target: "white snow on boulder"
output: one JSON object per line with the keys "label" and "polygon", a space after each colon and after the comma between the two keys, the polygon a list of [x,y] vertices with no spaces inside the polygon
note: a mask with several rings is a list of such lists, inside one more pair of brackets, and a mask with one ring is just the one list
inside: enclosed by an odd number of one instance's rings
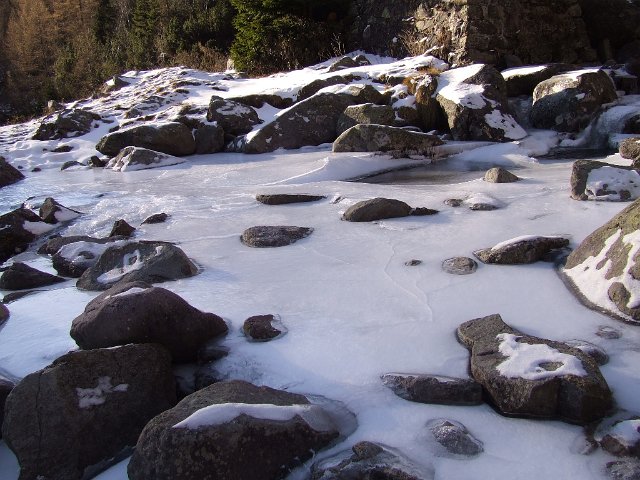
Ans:
{"label": "white snow on boulder", "polygon": [[490,102],[494,107],[496,102],[491,102],[485,98],[483,94],[485,88],[481,85],[464,83],[465,80],[479,73],[485,65],[479,64],[464,67],[450,70],[439,75],[438,80],[438,86],[436,93],[448,99],[465,107],[473,109],[480,109],[485,107]]}
{"label": "white snow on boulder", "polygon": [[[523,235],[506,240],[495,245],[490,249],[493,251],[500,250],[500,249],[519,243],[528,241],[532,241],[541,237],[538,235]],[[558,236],[547,236],[544,238],[562,238],[564,237]]]}
{"label": "white snow on boulder", "polygon": [[123,255],[123,266],[116,268],[104,273],[97,278],[98,282],[105,283],[113,283],[119,280],[127,274],[133,271],[139,270],[143,268],[144,264],[139,250],[135,250],[133,253]]}
{"label": "white snow on boulder", "polygon": [[128,384],[121,384],[113,386],[111,382],[111,378],[107,376],[98,377],[98,385],[93,388],[76,388],[76,391],[78,399],[78,406],[84,409],[99,405],[104,404],[106,400],[106,395],[115,392],[126,392],[128,389]]}
{"label": "white snow on boulder", "polygon": [[[611,200],[615,201],[626,200],[634,200],[640,197],[640,174],[635,170],[630,170],[607,166],[591,170],[588,176],[585,192],[589,200]],[[623,199],[619,193],[623,190],[629,192],[630,197]],[[600,192],[607,192],[610,191],[616,193],[599,193]]]}
{"label": "white snow on boulder", "polygon": [[519,125],[512,115],[502,113],[499,109],[495,109],[484,116],[486,124],[493,128],[503,130],[505,138],[513,140],[522,139],[528,135],[526,131]]}
{"label": "white snow on boulder", "polygon": [[640,419],[636,419],[632,420],[625,420],[615,424],[607,434],[614,438],[623,445],[630,448],[636,445],[640,440]]}
{"label": "white snow on boulder", "polygon": [[44,222],[33,222],[26,220],[23,223],[23,228],[34,235],[39,236],[52,230],[56,228],[56,225],[52,225]]}

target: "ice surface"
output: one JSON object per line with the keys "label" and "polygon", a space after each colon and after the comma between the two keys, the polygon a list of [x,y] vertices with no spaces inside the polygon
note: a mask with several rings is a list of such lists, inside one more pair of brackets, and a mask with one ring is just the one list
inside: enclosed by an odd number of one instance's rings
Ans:
{"label": "ice surface", "polygon": [[50,231],[56,228],[56,226],[43,222],[33,222],[25,220],[23,223],[23,228],[27,231],[37,236],[41,235]]}

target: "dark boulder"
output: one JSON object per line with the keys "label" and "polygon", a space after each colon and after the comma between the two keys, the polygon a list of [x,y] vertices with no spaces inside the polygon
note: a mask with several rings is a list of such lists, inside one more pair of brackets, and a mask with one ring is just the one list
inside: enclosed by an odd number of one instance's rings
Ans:
{"label": "dark boulder", "polygon": [[390,218],[405,217],[411,215],[412,209],[407,203],[397,200],[377,197],[373,199],[362,201],[355,204],[348,208],[343,214],[342,219],[351,222],[366,222]]}
{"label": "dark boulder", "polygon": [[249,340],[259,342],[264,342],[272,340],[283,335],[286,331],[286,330],[281,323],[279,317],[270,314],[266,315],[258,315],[247,318],[243,325],[243,332]]}
{"label": "dark boulder", "polygon": [[15,453],[20,464],[20,480],[77,480],[91,478],[101,470],[127,455],[146,423],[158,414],[175,405],[175,381],[172,374],[170,356],[162,347],[155,345],[129,345],[119,348],[72,352],[59,358],[46,368],[28,375],[13,389],[6,402],[2,436],[8,447]]}
{"label": "dark boulder", "polygon": [[339,434],[331,418],[323,408],[312,404],[304,396],[238,381],[216,383],[186,397],[175,407],[159,415],[148,423],[141,435],[128,467],[128,475],[131,480],[198,480],[208,478],[242,480],[268,480],[285,477],[291,469],[308,459],[317,451],[329,445]]}
{"label": "dark boulder", "polygon": [[117,237],[100,239],[84,236],[73,236],[69,237],[60,237],[50,240],[40,248],[38,252],[52,255],[52,264],[55,270],[61,275],[67,277],[78,278],[89,268],[96,264],[101,254],[112,245],[122,244],[123,237]]}
{"label": "dark boulder", "polygon": [[563,249],[569,245],[569,239],[562,237],[525,236],[514,238],[498,244],[493,247],[476,251],[473,254],[484,263],[491,264],[526,264],[544,260],[554,251],[559,249]]}
{"label": "dark boulder", "polygon": [[31,242],[41,235],[53,229],[54,227],[42,221],[40,217],[30,210],[25,208],[20,208],[0,216],[0,263],[2,263],[11,257],[26,250]]}
{"label": "dark boulder", "polygon": [[0,327],[10,316],[10,312],[6,306],[3,303],[7,303],[4,298],[2,303],[0,303]]}
{"label": "dark boulder", "polygon": [[96,146],[96,150],[105,155],[116,157],[124,147],[140,147],[174,156],[184,156],[194,154],[196,149],[195,141],[190,129],[180,122],[169,122],[135,126],[116,131],[103,137]]}
{"label": "dark boulder", "polygon": [[225,133],[222,127],[218,125],[203,125],[196,129],[194,133],[194,137],[196,145],[196,154],[213,154],[224,150],[225,144]]}
{"label": "dark boulder", "polygon": [[465,322],[457,330],[458,339],[471,351],[470,370],[474,379],[482,385],[486,397],[502,415],[549,419],[555,418],[571,423],[585,425],[604,417],[612,406],[612,394],[595,361],[580,350],[562,343],[522,334],[505,324],[498,314]]}
{"label": "dark boulder", "polygon": [[8,163],[4,157],[0,156],[0,188],[10,185],[19,181],[25,178],[23,174],[9,163]]}
{"label": "dark boulder", "polygon": [[381,376],[383,383],[397,395],[407,400],[420,403],[450,405],[478,405],[482,403],[482,388],[475,380],[423,374],[407,374],[391,373]]}
{"label": "dark boulder", "polygon": [[230,134],[236,136],[248,133],[252,130],[254,126],[262,123],[256,112],[253,108],[238,102],[216,96],[212,96],[207,114],[207,121],[214,122],[223,129],[224,133]]}
{"label": "dark boulder", "polygon": [[43,119],[40,123],[33,137],[34,140],[54,140],[80,136],[89,133],[93,127],[95,121],[101,120],[100,115],[94,113],[86,110],[76,109],[66,109],[59,112],[55,112]]}
{"label": "dark boulder", "polygon": [[268,205],[280,205],[298,203],[305,203],[318,201],[327,198],[324,196],[319,195],[297,194],[256,194],[256,200],[261,203]]}
{"label": "dark boulder", "polygon": [[[8,396],[15,386],[13,382],[3,377],[0,377],[0,427],[2,424],[4,419],[4,415],[6,400]],[[2,437],[2,433],[0,430],[0,440]]]}
{"label": "dark boulder", "polygon": [[333,152],[367,152],[386,151],[398,152],[404,156],[413,155],[421,155],[433,157],[435,152],[435,147],[445,143],[434,135],[412,131],[397,127],[369,124],[361,124],[348,129],[333,142]]}
{"label": "dark boulder", "polygon": [[123,219],[119,219],[114,222],[112,229],[108,237],[123,237],[128,238],[132,237],[136,230],[136,228],[132,226],[127,222]]}
{"label": "dark boulder", "polygon": [[21,262],[15,262],[5,270],[0,277],[0,289],[9,290],[14,290],[31,289],[50,285],[66,281],[63,278],[40,271]]}
{"label": "dark boulder", "polygon": [[212,313],[205,313],[190,305],[178,295],[166,289],[151,286],[141,281],[116,285],[89,302],[85,308],[84,312],[73,320],[70,335],[83,350],[110,347],[132,343],[155,343],[163,345],[171,354],[174,362],[184,362],[197,360],[198,351],[206,342],[227,332],[228,328],[223,319]]}
{"label": "dark boulder", "polygon": [[289,245],[309,236],[313,232],[313,228],[308,227],[286,226],[256,226],[246,229],[241,236],[242,243],[248,246],[260,248],[271,247],[280,247]]}
{"label": "dark boulder", "polygon": [[260,93],[256,94],[252,94],[239,97],[232,97],[227,100],[232,101],[258,109],[263,107],[266,104],[278,109],[288,108],[294,104],[294,99],[287,97],[282,97],[276,94]]}
{"label": "dark boulder", "polygon": [[163,223],[168,219],[169,215],[163,212],[156,214],[154,214],[146,218],[142,223],[142,225],[147,224],[154,224]]}
{"label": "dark boulder", "polygon": [[117,283],[123,283],[135,281],[142,281],[150,283],[156,283],[194,276],[199,272],[196,266],[181,249],[167,242],[141,241],[111,246],[99,257],[97,263],[84,272],[76,284],[79,289],[99,291],[106,290]]}
{"label": "dark boulder", "polygon": [[625,201],[634,200],[640,196],[640,172],[634,167],[609,164],[604,162],[588,160],[578,160],[573,164],[570,182],[571,197],[576,200],[592,200]]}
{"label": "dark boulder", "polygon": [[51,224],[55,224],[61,222],[66,222],[74,219],[82,215],[82,213],[64,206],[57,202],[54,198],[47,197],[39,210],[39,215],[44,222]]}

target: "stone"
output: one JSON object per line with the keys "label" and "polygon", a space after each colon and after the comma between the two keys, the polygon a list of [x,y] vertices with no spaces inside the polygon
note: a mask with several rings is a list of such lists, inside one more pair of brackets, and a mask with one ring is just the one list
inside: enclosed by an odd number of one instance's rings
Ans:
{"label": "stone", "polygon": [[[213,384],[188,396],[171,409],[159,415],[149,422],[140,436],[134,453],[128,465],[128,475],[131,480],[146,480],[152,478],[159,480],[212,478],[242,480],[266,480],[285,477],[287,473],[336,439],[339,433],[327,412],[319,406],[311,404],[305,396],[265,387],[258,387],[243,381],[225,381]],[[270,412],[279,416],[282,420],[269,420]]]}
{"label": "stone", "polygon": [[568,64],[555,64],[536,65],[517,67],[501,71],[501,73],[506,83],[508,97],[525,96],[532,96],[535,88],[538,84],[554,76],[574,69],[575,66]]}
{"label": "stone", "polygon": [[605,468],[608,475],[612,480],[636,480],[640,479],[640,462],[636,459],[626,459],[606,463],[606,468]]}
{"label": "stone", "polygon": [[603,421],[596,432],[596,440],[602,449],[613,455],[620,457],[633,457],[640,458],[640,416],[627,414],[625,415],[618,415],[608,421]]}
{"label": "stone", "polygon": [[436,99],[444,111],[454,140],[472,140],[506,142],[523,138],[528,135],[510,113],[506,93],[506,85],[500,73],[491,66],[479,64],[454,69],[441,73],[438,79],[438,88],[436,92]]}
{"label": "stone", "polygon": [[262,248],[279,247],[290,245],[298,241],[311,235],[314,229],[309,227],[285,226],[257,226],[246,229],[241,236],[242,243],[250,247]]}
{"label": "stone", "polygon": [[429,430],[436,442],[442,446],[448,454],[470,457],[478,455],[484,451],[483,444],[470,433],[465,426],[458,422],[445,419],[437,419],[429,422],[428,426]]}
{"label": "stone", "polygon": [[48,232],[54,228],[53,226],[43,222],[41,218],[29,209],[22,207],[0,216],[0,264],[13,256],[26,250],[31,242],[35,240],[40,235]]}
{"label": "stone", "polygon": [[573,163],[570,182],[571,198],[578,200],[628,201],[637,199],[640,195],[640,171],[632,166],[624,166],[589,160],[579,160]]}
{"label": "stone", "polygon": [[92,130],[94,122],[101,119],[100,115],[86,110],[78,109],[66,109],[59,112],[52,113],[42,119],[33,137],[34,140],[54,140],[80,136],[88,133]]}
{"label": "stone", "polygon": [[223,151],[225,146],[225,131],[220,125],[203,125],[195,130],[194,137],[196,145],[196,154],[210,154]]}
{"label": "stone", "polygon": [[156,214],[154,214],[146,218],[142,223],[142,225],[147,224],[153,224],[164,223],[169,217],[169,215],[163,212]]}
{"label": "stone", "polygon": [[145,148],[129,146],[124,148],[113,158],[107,163],[105,167],[120,172],[141,170],[175,165],[184,163],[184,159],[179,158],[160,152]]}
{"label": "stone", "polygon": [[340,116],[348,106],[365,103],[376,103],[381,101],[382,96],[372,85],[350,85],[342,88],[336,93],[319,93],[305,100],[299,102],[283,112],[272,121],[252,132],[250,136],[240,138],[236,149],[245,153],[264,153],[271,152],[280,148],[289,149],[296,149],[306,146],[313,146],[333,142],[337,137],[337,123]]}
{"label": "stone", "polygon": [[430,216],[439,213],[439,211],[437,210],[425,207],[416,207],[411,209],[410,215],[413,216]]}
{"label": "stone", "polygon": [[243,325],[243,332],[248,339],[257,342],[264,342],[272,340],[281,336],[286,332],[280,320],[280,318],[271,314],[266,315],[258,315],[247,318]]}
{"label": "stone", "polygon": [[326,198],[326,196],[319,195],[299,194],[256,194],[256,200],[262,204],[271,205],[279,205],[299,203],[306,203],[318,201]]}
{"label": "stone", "polygon": [[[6,400],[8,396],[15,386],[13,382],[3,377],[0,377],[0,427],[4,419],[4,415]],[[0,440],[2,437],[2,433],[0,430]],[[2,308],[0,305],[0,309]]]}
{"label": "stone", "polygon": [[51,150],[54,153],[67,153],[73,150],[73,147],[70,145],[61,145]]}
{"label": "stone", "polygon": [[[338,85],[346,85],[354,81],[362,79],[361,77],[356,75],[335,75],[330,77],[317,79],[299,89],[296,99],[296,103],[307,99],[314,95],[326,87]],[[360,103],[366,103],[365,101]]]}
{"label": "stone", "polygon": [[595,333],[599,337],[609,340],[616,340],[622,338],[622,333],[618,329],[605,325],[601,325]]}
{"label": "stone", "polygon": [[[6,306],[4,304],[0,304],[0,325],[4,324],[9,318],[10,316],[10,312]],[[2,303],[9,303],[7,302],[6,302],[4,298]]]}
{"label": "stone", "polygon": [[[587,306],[619,319],[635,324],[640,322],[640,308],[631,298],[631,293],[635,288],[634,284],[640,277],[640,265],[638,256],[634,254],[640,240],[637,233],[640,222],[640,200],[636,200],[605,224],[592,233],[569,255],[561,272],[562,278],[573,293]],[[609,300],[606,304],[602,304],[602,297]]]}
{"label": "stone", "polygon": [[361,65],[352,58],[348,56],[344,56],[335,62],[329,67],[328,72],[334,72],[345,69],[355,68]]}
{"label": "stone", "polygon": [[367,222],[390,218],[396,218],[410,216],[412,208],[404,202],[398,200],[378,197],[373,199],[362,201],[355,204],[348,208],[343,214],[342,219],[351,222]]}
{"label": "stone", "polygon": [[407,374],[391,373],[381,376],[384,385],[390,388],[395,394],[404,399],[414,402],[429,404],[454,405],[479,405],[483,403],[482,396],[482,386],[473,380],[426,374]]}
{"label": "stone", "polygon": [[[575,424],[586,425],[604,417],[612,406],[612,394],[595,361],[580,350],[562,343],[522,334],[504,323],[498,314],[463,322],[457,329],[458,340],[471,351],[470,368],[472,377],[482,385],[485,396],[500,413],[507,416],[546,419],[557,419]],[[517,358],[527,358],[526,364],[518,363]]]}
{"label": "stone", "polygon": [[127,456],[146,423],[161,412],[176,404],[175,387],[169,354],[159,345],[129,345],[112,349],[73,352],[60,357],[44,369],[28,375],[18,383],[7,398],[3,428],[3,439],[16,456],[20,465],[20,478],[24,480],[48,479],[53,480],[77,480],[91,478],[103,469]]}
{"label": "stone", "polygon": [[635,160],[640,158],[640,137],[631,137],[629,138],[625,138],[619,145],[619,153],[622,158],[627,159]]}
{"label": "stone", "polygon": [[84,290],[100,291],[108,289],[117,283],[123,283],[135,281],[143,281],[149,283],[156,283],[190,277],[199,273],[196,266],[181,249],[167,242],[149,241],[138,241],[111,246],[102,253],[96,263],[84,272],[77,282],[77,287]]}
{"label": "stone", "polygon": [[65,161],[60,168],[60,171],[70,170],[71,169],[76,169],[74,170],[80,169],[85,166],[81,163],[75,160],[68,160],[70,161]]}
{"label": "stone", "polygon": [[537,128],[552,129],[562,132],[577,132],[585,128],[592,120],[599,109],[605,104],[615,101],[618,97],[612,80],[603,70],[579,70],[555,76],[537,85],[533,94],[533,104],[530,115],[532,125]]}
{"label": "stone", "polygon": [[465,275],[474,273],[477,269],[477,262],[471,258],[465,257],[455,257],[444,260],[442,264],[442,268],[446,273],[458,275]]}
{"label": "stone", "polygon": [[99,157],[94,155],[90,157],[87,161],[87,165],[92,168],[103,168],[107,165],[108,161],[99,158]]}
{"label": "stone", "polygon": [[543,260],[555,250],[567,248],[569,244],[569,239],[562,237],[526,236],[522,237],[517,237],[498,244],[493,247],[476,251],[473,254],[484,263],[491,264],[504,264],[508,265],[519,264],[528,264]]}
{"label": "stone", "polygon": [[45,223],[54,224],[61,222],[67,222],[80,216],[82,213],[64,206],[51,197],[47,197],[39,210],[39,216]]}
{"label": "stone", "polygon": [[190,129],[180,122],[165,122],[133,126],[110,133],[103,137],[96,146],[96,150],[105,155],[115,157],[126,147],[138,147],[178,157],[195,154],[196,146],[195,141]]}
{"label": "stone", "polygon": [[396,117],[394,109],[388,105],[378,105],[371,103],[348,106],[340,116],[337,123],[337,132],[339,135],[355,125],[362,124],[370,124],[394,126],[396,122]]}
{"label": "stone", "polygon": [[208,122],[214,122],[223,129],[224,133],[230,134],[236,136],[248,133],[252,130],[254,126],[261,123],[257,113],[253,108],[238,102],[216,96],[212,96],[206,118]]}
{"label": "stone", "polygon": [[[446,130],[448,127],[446,115],[435,96],[438,85],[437,75],[424,75],[415,83],[415,103],[416,109],[419,119],[419,125],[424,131],[441,130]],[[406,115],[400,115],[402,118]]]}
{"label": "stone", "polygon": [[356,479],[361,480],[429,480],[434,478],[433,473],[417,467],[412,462],[389,449],[379,444],[367,441],[361,441],[353,446],[351,451],[340,452],[335,456],[316,463],[312,467],[311,480],[329,480]]}
{"label": "stone", "polygon": [[21,180],[25,178],[23,174],[9,163],[7,161],[4,157],[0,156],[0,188],[16,183]]}
{"label": "stone", "polygon": [[70,335],[83,350],[110,347],[132,343],[151,343],[160,344],[168,350],[175,362],[195,361],[198,357],[198,351],[210,340],[227,333],[228,328],[223,319],[212,313],[205,313],[190,305],[178,295],[168,290],[137,281],[118,284],[106,291],[89,302],[82,313],[73,320]]}
{"label": "stone", "polygon": [[490,169],[485,173],[484,177],[484,181],[492,183],[512,183],[521,180],[517,176],[505,169],[501,167],[495,167]]}
{"label": "stone", "polygon": [[409,260],[404,263],[405,266],[417,266],[422,264],[423,262],[422,260],[416,259],[411,259],[413,260]]}
{"label": "stone", "polygon": [[258,109],[262,108],[266,104],[278,109],[288,108],[294,104],[294,100],[288,97],[284,98],[276,94],[258,93],[260,94],[254,94],[229,98],[228,100],[232,101]]}
{"label": "stone", "polygon": [[78,278],[89,268],[97,262],[100,255],[108,248],[121,242],[124,237],[118,237],[101,239],[85,236],[72,236],[70,237],[59,237],[50,240],[39,249],[37,253],[52,255],[52,265],[59,274],[67,277]]}
{"label": "stone", "polygon": [[108,237],[123,237],[128,238],[132,237],[136,229],[123,219],[119,219],[114,222],[112,229]]}
{"label": "stone", "polygon": [[31,289],[51,285],[66,281],[63,278],[40,271],[21,262],[15,262],[4,270],[0,277],[0,289],[9,290],[14,290]]}
{"label": "stone", "polygon": [[332,152],[387,152],[391,151],[400,153],[406,156],[411,155],[423,155],[429,157],[433,157],[435,153],[435,147],[444,144],[437,136],[408,130],[401,128],[381,125],[367,124],[361,124],[350,128],[343,133],[333,142]]}

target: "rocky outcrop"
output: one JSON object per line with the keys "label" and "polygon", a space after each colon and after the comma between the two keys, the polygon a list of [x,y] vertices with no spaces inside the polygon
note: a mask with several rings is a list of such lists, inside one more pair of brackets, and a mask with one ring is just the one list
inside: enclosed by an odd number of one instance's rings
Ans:
{"label": "rocky outcrop", "polygon": [[604,104],[612,102],[618,98],[615,87],[610,77],[603,70],[590,69],[588,70],[578,70],[557,75],[537,85],[533,94],[533,104],[530,116],[533,126],[538,128],[553,129],[563,132],[577,132],[586,127]]}
{"label": "rocky outcrop", "polygon": [[340,135],[333,143],[333,152],[374,152],[378,151],[385,152],[392,151],[406,156],[411,155],[421,155],[433,157],[435,151],[434,147],[444,143],[437,136],[389,126],[370,124],[361,124],[350,128]]}
{"label": "rocky outcrop", "polygon": [[373,199],[362,201],[355,204],[348,208],[343,214],[342,219],[351,222],[367,222],[391,218],[405,217],[411,215],[412,209],[409,205],[404,202],[398,200],[378,197]]}
{"label": "rocky outcrop", "polygon": [[43,272],[27,265],[21,262],[15,262],[4,270],[0,276],[0,289],[11,290],[31,289],[51,285],[65,281],[65,279],[60,277]]}
{"label": "rocky outcrop", "polygon": [[244,480],[267,480],[285,477],[289,470],[308,459],[317,451],[327,446],[338,437],[339,433],[328,413],[320,407],[312,404],[304,396],[238,381],[216,383],[185,398],[175,407],[159,415],[148,423],[141,435],[128,467],[128,475],[131,480],[171,480],[205,478]]}
{"label": "rocky outcrop", "polygon": [[261,203],[267,205],[280,205],[300,203],[306,203],[318,201],[327,198],[321,195],[297,194],[256,194],[256,200]]}
{"label": "rocky outcrop", "polygon": [[485,263],[492,264],[526,264],[544,260],[555,250],[562,249],[569,245],[569,239],[561,237],[524,236],[514,238],[498,244],[490,248],[475,251],[474,254],[478,259]]}
{"label": "rocky outcrop", "polygon": [[111,246],[101,254],[97,262],[83,273],[76,284],[79,289],[98,291],[105,290],[116,284],[137,281],[143,281],[149,283],[156,283],[194,276],[198,271],[196,266],[181,249],[167,242],[141,241]]}
{"label": "rocky outcrop", "polygon": [[474,379],[482,385],[486,396],[500,413],[509,416],[518,416],[536,418],[555,418],[572,423],[584,425],[604,417],[612,405],[612,394],[595,361],[583,352],[562,343],[522,334],[504,323],[498,314],[465,322],[457,330],[458,340],[471,351],[470,370]]}
{"label": "rocky outcrop", "polygon": [[20,478],[24,480],[48,479],[53,480],[78,480],[92,477],[100,471],[128,454],[146,423],[158,414],[175,405],[175,383],[171,369],[170,355],[161,347],[154,345],[128,345],[120,348],[73,352],[61,357],[44,369],[26,376],[13,390],[6,401],[3,438],[20,463]]}
{"label": "rocky outcrop", "polygon": [[174,156],[144,148],[138,147],[130,146],[124,148],[112,159],[106,164],[106,168],[109,168],[115,171],[132,171],[155,168],[174,165],[184,163],[184,159],[178,158]]}
{"label": "rocky outcrop", "polygon": [[588,236],[567,258],[562,274],[571,289],[586,305],[613,316],[634,323],[640,323],[640,306],[635,299],[636,283],[640,278],[640,259],[637,253],[640,246],[640,236],[637,229],[640,224],[640,200],[636,200],[608,222]]}
{"label": "rocky outcrop", "polygon": [[116,157],[124,147],[139,147],[174,156],[184,156],[193,154],[196,150],[195,141],[190,129],[180,122],[168,122],[134,126],[108,134],[101,139],[96,146],[96,150],[105,155]]}
{"label": "rocky outcrop", "polygon": [[25,208],[20,208],[0,216],[0,263],[2,263],[11,257],[26,250],[31,242],[39,236],[52,230],[53,226],[42,221],[40,217],[30,210]]}
{"label": "rocky outcrop", "polygon": [[572,198],[578,200],[628,201],[637,199],[640,195],[640,173],[636,168],[605,163],[600,161],[584,160],[579,160],[573,163],[570,184]]}
{"label": "rocky outcrop", "polygon": [[92,129],[96,121],[101,120],[100,115],[94,113],[86,110],[78,109],[67,109],[52,114],[42,119],[33,137],[34,140],[54,140],[80,136],[89,133]]}
{"label": "rocky outcrop", "polygon": [[178,295],[166,289],[151,286],[141,281],[116,285],[89,302],[85,308],[84,312],[73,320],[70,335],[83,350],[110,347],[132,343],[155,343],[164,346],[170,353],[175,362],[195,361],[199,350],[206,342],[227,332],[228,328],[223,319],[212,313],[205,313],[190,305]]}
{"label": "rocky outcrop", "polygon": [[13,184],[25,178],[23,174],[9,163],[7,161],[4,157],[0,156],[0,188]]}
{"label": "rocky outcrop", "polygon": [[394,126],[396,122],[396,117],[394,109],[388,105],[378,105],[371,103],[349,106],[344,111],[338,120],[337,127],[337,133],[341,134],[353,126],[361,124],[370,124]]}
{"label": "rocky outcrop", "polygon": [[308,227],[286,226],[256,226],[246,229],[241,236],[242,243],[250,247],[261,248],[280,247],[290,245],[300,240],[309,236],[313,232],[313,228]]}
{"label": "rocky outcrop", "polygon": [[207,121],[214,122],[223,129],[224,133],[230,134],[234,136],[245,134],[251,131],[255,125],[261,124],[261,121],[254,109],[241,103],[231,100],[222,98],[217,96],[213,96],[210,101],[207,116]]}
{"label": "rocky outcrop", "polygon": [[482,403],[482,388],[478,383],[470,379],[465,379],[434,375],[420,374],[407,374],[391,373],[381,376],[383,383],[397,395],[407,400],[420,403],[450,405],[478,405]]}

